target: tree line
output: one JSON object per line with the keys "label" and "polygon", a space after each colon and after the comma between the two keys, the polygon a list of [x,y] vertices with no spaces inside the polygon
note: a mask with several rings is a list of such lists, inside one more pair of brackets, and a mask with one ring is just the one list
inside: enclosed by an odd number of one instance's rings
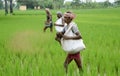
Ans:
{"label": "tree line", "polygon": [[[73,0],[72,2],[68,2],[64,3],[64,0],[16,0],[17,4],[16,10],[19,6],[24,5],[26,5],[27,9],[34,9],[34,7],[38,8],[39,7],[42,9],[46,8],[55,9],[67,8],[68,10],[70,8],[71,9],[86,8],[101,8],[116,7],[120,7],[120,0],[115,0],[114,3],[110,3],[109,0],[107,0],[104,2],[95,2],[97,1],[92,2],[92,0],[84,0],[84,2],[80,0]],[[13,13],[13,9],[14,3],[13,5],[13,0],[4,0],[4,6],[3,4],[3,0],[0,0],[0,9],[3,8],[5,8],[5,14],[8,14],[8,1],[10,4],[9,3],[10,10],[11,15]]]}
{"label": "tree line", "polygon": [[103,8],[116,7],[120,7],[120,0],[116,0],[112,3],[108,0],[107,0],[103,2],[97,2],[94,0],[94,2],[91,1],[93,0],[85,0],[85,2],[83,2],[79,0],[73,0],[72,2],[68,2],[65,4],[65,8],[76,8],[74,9],[79,8]]}
{"label": "tree line", "polygon": [[21,5],[26,5],[28,9],[34,9],[34,7],[38,7],[39,6],[41,8],[46,8],[47,7],[51,9],[55,9],[60,8],[58,9],[62,8],[64,1],[65,0],[17,0],[18,4]]}

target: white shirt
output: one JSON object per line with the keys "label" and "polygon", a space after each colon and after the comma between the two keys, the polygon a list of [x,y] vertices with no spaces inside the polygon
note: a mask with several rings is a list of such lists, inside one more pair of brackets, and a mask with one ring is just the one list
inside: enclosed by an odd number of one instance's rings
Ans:
{"label": "white shirt", "polygon": [[[55,26],[55,30],[58,32],[62,32],[65,25],[63,26]],[[62,19],[63,21],[62,17],[56,21],[55,24],[59,25],[63,25],[63,23]]]}

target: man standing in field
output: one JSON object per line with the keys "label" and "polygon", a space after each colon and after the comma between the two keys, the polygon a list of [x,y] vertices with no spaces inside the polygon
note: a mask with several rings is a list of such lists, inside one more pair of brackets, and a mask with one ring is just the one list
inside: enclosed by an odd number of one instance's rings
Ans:
{"label": "man standing in field", "polygon": [[47,20],[45,22],[44,33],[48,27],[49,28],[50,28],[51,33],[53,30],[52,31],[53,27],[52,20],[52,16],[49,9],[47,8],[45,9]]}
{"label": "man standing in field", "polygon": [[[78,29],[77,25],[72,21],[75,17],[75,16],[72,12],[68,12],[64,14],[64,20],[67,25],[64,27],[63,31],[58,33],[59,37],[60,36],[65,40],[75,40],[82,39],[82,38]],[[66,72],[67,74],[68,70],[68,66],[69,64],[73,59],[75,61],[80,72],[83,71],[82,68],[81,60],[80,53],[81,52],[77,52],[73,54],[72,53],[68,53],[68,54],[65,60],[64,65]],[[72,29],[72,32],[76,35],[74,36],[64,35],[64,34],[71,25],[72,25],[71,31]],[[73,45],[74,45],[74,44],[73,43]]]}

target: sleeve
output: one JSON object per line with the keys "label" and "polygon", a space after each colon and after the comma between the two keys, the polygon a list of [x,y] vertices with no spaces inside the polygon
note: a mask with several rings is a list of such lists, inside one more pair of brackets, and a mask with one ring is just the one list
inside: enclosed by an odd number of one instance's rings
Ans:
{"label": "sleeve", "polygon": [[74,24],[72,28],[73,33],[79,32],[80,33],[78,28],[77,25],[78,24]]}

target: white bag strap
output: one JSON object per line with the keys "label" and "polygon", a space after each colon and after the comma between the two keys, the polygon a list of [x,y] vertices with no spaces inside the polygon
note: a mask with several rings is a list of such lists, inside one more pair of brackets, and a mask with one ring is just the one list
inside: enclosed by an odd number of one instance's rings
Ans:
{"label": "white bag strap", "polygon": [[63,34],[65,35],[69,32],[73,25],[70,25],[66,32]]}
{"label": "white bag strap", "polygon": [[[73,25],[70,25],[69,27],[64,34],[65,35],[69,32]],[[62,44],[64,39],[62,38],[61,38],[61,42]],[[66,24],[66,26],[67,26],[67,25]]]}

